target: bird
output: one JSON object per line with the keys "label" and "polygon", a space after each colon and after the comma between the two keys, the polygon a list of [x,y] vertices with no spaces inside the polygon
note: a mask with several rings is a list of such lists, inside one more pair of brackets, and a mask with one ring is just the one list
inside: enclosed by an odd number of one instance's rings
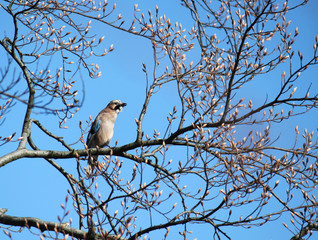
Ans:
{"label": "bird", "polygon": [[[117,118],[119,111],[120,113],[127,104],[122,102],[119,100],[112,100],[97,116],[92,125],[89,131],[87,138],[86,144],[88,148],[101,148],[107,146],[110,142],[113,136],[115,122]],[[94,155],[89,158],[89,164],[93,164],[98,160],[98,155]]]}

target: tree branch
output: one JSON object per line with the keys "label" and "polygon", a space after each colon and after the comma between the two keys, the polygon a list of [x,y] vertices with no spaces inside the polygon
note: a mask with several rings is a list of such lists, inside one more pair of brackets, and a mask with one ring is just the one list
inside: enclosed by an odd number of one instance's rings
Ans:
{"label": "tree branch", "polygon": [[315,223],[311,223],[307,225],[307,226],[302,229],[301,230],[300,232],[291,238],[291,240],[301,240],[303,236],[307,235],[309,232],[309,231],[313,230],[318,231],[318,224],[317,222]]}
{"label": "tree branch", "polygon": [[[3,224],[12,226],[27,227],[27,228],[34,227],[38,229],[42,232],[47,231],[52,231],[61,233],[65,235],[70,235],[70,236],[82,239],[89,239],[88,236],[88,232],[84,231],[68,226],[68,223],[59,223],[41,220],[41,219],[30,217],[19,217],[6,215],[2,215],[1,217],[0,215],[0,223]],[[109,240],[113,240],[116,239],[125,240],[125,238],[123,238],[113,235],[103,236],[100,234],[95,234],[94,238],[92,239],[96,240],[103,239]]]}

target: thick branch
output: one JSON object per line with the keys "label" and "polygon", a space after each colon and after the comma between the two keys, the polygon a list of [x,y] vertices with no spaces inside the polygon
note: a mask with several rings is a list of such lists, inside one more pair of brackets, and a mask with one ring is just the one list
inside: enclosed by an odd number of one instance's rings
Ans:
{"label": "thick branch", "polygon": [[[141,146],[141,144],[133,143],[119,147],[113,148],[107,148],[97,149],[95,148],[89,149],[89,152],[85,149],[79,150],[64,151],[44,150],[37,150],[19,149],[13,152],[9,153],[5,155],[0,158],[0,168],[5,165],[11,162],[21,158],[47,158],[58,159],[73,158],[77,158],[83,156],[88,156],[90,151],[90,154],[97,155],[119,155],[121,156],[124,151],[127,151]],[[155,140],[151,141],[147,141],[147,146],[156,145],[161,144],[163,140]]]}
{"label": "thick branch", "polygon": [[309,231],[314,230],[314,231],[318,231],[318,223],[311,223],[313,224],[309,224],[305,227],[297,234],[290,239],[293,240],[301,240],[302,238],[303,237],[309,233]]}
{"label": "thick branch", "polygon": [[[67,234],[73,237],[75,237],[81,239],[88,239],[88,232],[87,232],[70,227],[67,223],[62,224],[62,223],[51,222],[42,220],[37,218],[29,217],[19,217],[6,215],[2,215],[1,217],[0,215],[0,223],[3,224],[13,226],[26,227],[31,228],[29,227],[34,227],[38,229],[42,232],[47,231],[52,231],[61,233],[66,235]],[[110,235],[106,236],[106,238],[99,234],[95,234],[93,239],[95,240],[102,239],[111,240],[115,239],[119,239],[124,240],[124,238],[116,237],[118,236]]]}
{"label": "thick branch", "polygon": [[20,149],[25,148],[27,141],[27,139],[30,133],[31,124],[30,123],[30,118],[34,102],[35,92],[31,78],[29,74],[28,69],[24,63],[23,60],[18,57],[15,52],[9,48],[9,44],[10,45],[14,46],[12,42],[7,38],[6,38],[2,41],[0,41],[0,43],[5,49],[12,57],[19,66],[21,69],[26,80],[28,86],[29,94],[28,102],[23,124],[22,132],[21,137],[22,135],[22,139],[20,143],[18,148]]}

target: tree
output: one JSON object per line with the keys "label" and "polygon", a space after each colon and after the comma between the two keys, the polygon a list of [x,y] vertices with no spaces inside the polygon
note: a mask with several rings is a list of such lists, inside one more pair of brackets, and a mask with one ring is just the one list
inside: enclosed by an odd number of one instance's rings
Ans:
{"label": "tree", "polygon": [[[1,124],[5,125],[5,117],[20,103],[25,105],[21,133],[1,137],[2,149],[11,144],[17,147],[0,158],[0,167],[4,168],[15,161],[30,158],[40,158],[46,161],[67,180],[69,191],[65,201],[71,201],[74,207],[76,222],[69,219],[69,205],[62,205],[64,213],[56,222],[25,216],[11,216],[2,209],[0,220],[5,233],[9,238],[17,225],[43,238],[118,239],[138,239],[157,236],[165,239],[178,233],[186,240],[202,223],[214,239],[229,239],[234,238],[228,232],[229,227],[261,227],[272,221],[281,222],[282,217],[292,222],[282,224],[292,232],[291,239],[309,238],[317,228],[317,202],[314,192],[317,185],[317,140],[312,132],[305,129],[302,134],[296,125],[295,133],[287,132],[290,141],[284,141],[273,129],[300,115],[305,117],[317,108],[317,94],[310,94],[311,85],[309,79],[302,79],[301,73],[308,71],[318,63],[317,49],[318,37],[316,37],[311,56],[303,56],[299,49],[294,49],[295,40],[299,33],[298,29],[290,29],[289,13],[304,5],[309,1],[281,2],[270,0],[239,1],[235,0],[204,1],[183,0],[180,5],[187,13],[193,27],[185,29],[180,23],[173,23],[158,7],[143,14],[135,4],[133,19],[124,18],[115,7],[107,2],[81,1],[12,1],[1,2],[1,7],[13,22],[13,31],[1,39],[0,43],[7,56],[7,63],[1,69]],[[67,128],[67,124],[83,104],[85,85],[76,79],[82,79],[81,69],[92,78],[100,76],[98,64],[92,63],[113,50],[112,46],[102,52],[100,47],[104,37],[90,32],[93,24],[100,24],[151,43],[154,64],[144,63],[142,69],[146,80],[144,100],[136,124],[136,139],[127,144],[101,149],[87,149],[85,138],[92,119],[79,123],[81,133],[75,146],[69,143],[36,118],[35,112],[58,117],[60,128]],[[151,101],[166,89],[174,93],[175,102],[171,103],[168,115],[164,109],[152,116]],[[64,149],[40,148],[36,136],[32,135],[36,126],[49,138],[61,143]],[[100,155],[93,177],[88,176],[86,169],[87,157],[90,153]],[[76,159],[76,169],[66,170],[56,159]],[[160,127],[146,125],[148,115],[160,119]],[[258,87],[258,92],[250,92],[255,83]],[[266,96],[263,100],[256,99],[258,95]],[[162,119],[167,119],[166,125]]]}

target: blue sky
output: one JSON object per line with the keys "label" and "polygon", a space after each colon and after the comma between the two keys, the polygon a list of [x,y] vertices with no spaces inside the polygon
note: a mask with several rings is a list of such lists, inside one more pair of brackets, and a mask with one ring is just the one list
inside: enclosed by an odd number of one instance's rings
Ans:
{"label": "blue sky", "polygon": [[[37,114],[33,114],[33,118],[39,119],[46,127],[57,135],[63,136],[65,141],[69,143],[75,142],[81,134],[78,127],[79,121],[85,122],[91,114],[93,119],[98,113],[111,99],[120,99],[128,104],[118,118],[115,128],[115,132],[111,145],[113,145],[118,138],[120,146],[134,141],[136,136],[136,127],[135,118],[138,118],[145,96],[145,75],[142,70],[142,62],[146,63],[148,69],[152,70],[152,48],[149,42],[144,39],[123,32],[115,31],[109,27],[92,23],[92,31],[105,36],[104,47],[108,48],[113,43],[115,50],[104,57],[93,59],[99,65],[103,75],[97,79],[90,79],[83,70],[82,74],[85,85],[85,100],[81,109],[67,124],[69,130],[62,130],[58,128],[58,122],[55,117]],[[8,208],[8,215],[37,217],[49,221],[57,221],[57,215],[64,213],[59,204],[63,203],[69,187],[64,178],[43,159],[21,159],[7,165],[0,169],[0,187],[1,191],[0,208]],[[296,41],[295,48],[300,48],[305,58],[306,58],[312,49],[318,30],[317,17],[318,1],[311,0],[309,4],[287,15],[292,20],[291,29],[298,27],[300,34]],[[167,125],[166,116],[172,108],[176,98],[170,88],[165,88],[151,100],[150,109],[146,116],[144,124],[145,131],[151,135],[154,128],[163,133]],[[289,239],[292,235],[279,223],[271,222],[260,228],[244,229],[238,228],[228,229],[228,233],[234,240],[249,239],[271,240]],[[186,10],[179,5],[179,1],[138,1],[139,7],[145,13],[149,7],[154,13],[155,5],[159,6],[160,14],[165,14],[174,22],[181,22],[184,27],[191,26]],[[293,135],[295,126],[299,125],[302,131],[305,127],[310,131],[315,131],[317,126],[317,111],[314,110],[311,114],[286,121],[283,126],[279,125],[273,127],[277,134],[282,136],[281,141],[288,141],[291,134]],[[9,135],[15,132],[20,132],[25,106],[18,103],[6,120],[0,127],[1,135]],[[50,140],[33,127],[32,136],[36,136],[36,143],[43,149],[61,149],[60,145]],[[312,92],[317,94],[318,86],[318,71],[317,67],[304,74],[304,84],[313,81]],[[132,14],[134,2],[125,0],[117,4],[117,11],[125,17]],[[206,239],[211,238],[211,233],[199,225],[196,231],[191,235],[190,239]],[[68,171],[74,172],[75,159],[65,159],[56,161]],[[1,155],[16,149],[17,143],[12,143],[1,146]],[[252,96],[262,101],[265,94],[256,83],[250,90],[261,93]],[[1,21],[10,23],[11,19],[7,17],[0,8]],[[4,31],[10,35],[10,29],[1,27],[0,37],[3,38]],[[78,221],[72,211],[71,201],[68,205],[74,222]],[[25,235],[15,234],[13,239],[24,239]],[[29,239],[40,239],[35,236],[31,237],[26,233]],[[269,91],[276,91],[271,86],[267,86]],[[3,239],[4,233],[0,230],[0,239]],[[83,148],[82,144],[77,144],[75,148]],[[0,59],[0,63],[3,64],[4,59]],[[153,236],[152,239],[161,239]],[[4,51],[0,49],[0,55]]]}

